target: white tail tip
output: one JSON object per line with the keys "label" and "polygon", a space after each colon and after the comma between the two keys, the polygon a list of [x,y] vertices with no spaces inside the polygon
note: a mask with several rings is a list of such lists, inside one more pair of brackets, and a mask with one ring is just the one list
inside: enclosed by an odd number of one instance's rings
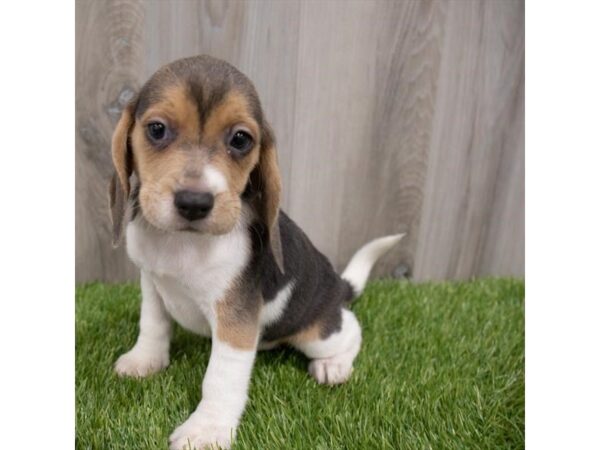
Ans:
{"label": "white tail tip", "polygon": [[399,242],[405,236],[405,232],[401,234],[391,235],[376,239],[366,244],[355,253],[348,264],[341,277],[351,284],[356,294],[359,295],[363,290],[366,284],[370,272],[376,261]]}

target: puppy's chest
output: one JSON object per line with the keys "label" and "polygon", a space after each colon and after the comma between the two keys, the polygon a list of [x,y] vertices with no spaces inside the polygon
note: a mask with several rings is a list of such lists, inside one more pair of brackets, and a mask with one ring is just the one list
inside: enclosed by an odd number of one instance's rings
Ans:
{"label": "puppy's chest", "polygon": [[221,299],[234,280],[244,269],[250,257],[250,241],[244,230],[235,230],[224,236],[212,236],[189,233],[164,233],[134,221],[127,226],[127,248],[129,256],[138,267],[151,277],[169,312],[176,321],[186,328],[201,334],[206,334],[207,325],[211,322],[215,302]]}

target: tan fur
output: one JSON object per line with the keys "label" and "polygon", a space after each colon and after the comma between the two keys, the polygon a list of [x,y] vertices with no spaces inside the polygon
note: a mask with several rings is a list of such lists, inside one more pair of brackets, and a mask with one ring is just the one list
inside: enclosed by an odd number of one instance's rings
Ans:
{"label": "tan fur", "polygon": [[322,333],[322,325],[318,322],[317,322],[304,329],[292,336],[286,339],[287,343],[294,345],[298,345],[303,343],[316,341],[321,339]]}
{"label": "tan fur", "polygon": [[[151,106],[136,123],[131,136],[136,170],[142,185],[140,193],[140,203],[146,217],[152,222],[154,218],[158,216],[161,202],[172,201],[173,193],[182,187],[185,172],[194,158],[185,149],[197,145],[198,135],[198,116],[193,104],[186,96],[184,86],[174,85],[166,88],[162,96],[164,99]],[[145,129],[148,124],[157,119],[165,120],[169,126],[177,130],[177,139],[166,149],[158,150],[149,143],[145,135]]]}
{"label": "tan fur", "polygon": [[269,139],[264,141],[258,166],[258,180],[254,180],[256,184],[261,187],[261,196],[257,207],[259,215],[269,227],[269,237],[271,246],[275,260],[282,272],[284,271],[282,250],[281,249],[280,234],[278,226],[278,216],[282,186],[274,140],[270,135]]}
{"label": "tan fur", "polygon": [[[226,97],[208,116],[203,131],[204,140],[208,143],[216,143],[222,140],[224,131],[239,125],[249,132],[257,146],[261,137],[259,132],[258,125],[251,115],[244,95],[233,90]],[[235,160],[228,155],[227,151],[219,152],[211,159],[211,163],[223,173],[227,179],[229,187],[239,195],[243,192],[251,172],[258,162],[259,156],[257,151],[252,151],[244,158]]]}
{"label": "tan fur", "polygon": [[111,151],[113,164],[123,191],[127,194],[129,193],[129,178],[132,168],[128,167],[127,160],[127,138],[131,127],[133,123],[133,115],[132,106],[128,105],[122,112],[121,116],[112,137],[112,147]]}
{"label": "tan fur", "polygon": [[207,118],[203,128],[203,134],[207,140],[213,140],[221,137],[223,130],[238,124],[244,124],[256,142],[259,143],[260,135],[258,125],[252,115],[246,98],[243,93],[234,90],[229,92],[226,96],[214,109]]}
{"label": "tan fur", "polygon": [[217,303],[216,307],[217,323],[217,338],[222,341],[226,342],[230,345],[235,348],[246,350],[251,350],[255,348],[259,330],[259,322],[258,322],[260,302],[258,298],[247,298],[248,295],[260,295],[245,293],[236,285],[226,294],[224,299]]}
{"label": "tan fur", "polygon": [[[160,221],[161,209],[172,200],[174,193],[181,189],[196,189],[202,169],[206,164],[211,164],[223,174],[228,184],[228,191],[219,193],[215,198],[215,205],[211,214],[200,226],[203,231],[218,234],[229,232],[238,220],[241,209],[240,195],[243,191],[248,180],[250,173],[257,163],[259,156],[259,151],[252,151],[248,156],[235,161],[227,152],[224,140],[227,132],[234,126],[240,126],[249,132],[258,145],[260,137],[258,125],[250,113],[247,102],[241,93],[233,91],[209,114],[202,130],[199,129],[199,121],[197,109],[189,97],[186,87],[179,84],[166,86],[160,96],[161,100],[150,106],[136,124],[132,133],[132,140],[136,170],[141,180],[140,204],[146,218],[157,227],[162,228]],[[177,138],[166,149],[158,150],[149,143],[145,135],[145,126],[155,119],[165,120],[177,133]]]}
{"label": "tan fur", "polygon": [[176,129],[178,135],[176,141],[171,144],[169,150],[174,148],[183,149],[198,145],[199,134],[198,121],[198,113],[192,101],[188,98],[185,86],[177,84],[165,87],[161,97],[164,99],[152,105],[136,123],[132,135],[133,150],[138,174],[142,183],[155,183],[163,177],[165,185],[174,178],[178,179],[183,177],[189,158],[185,151],[163,151],[155,149],[147,140],[145,136],[145,127],[151,122],[158,119],[165,120],[169,127]]}
{"label": "tan fur", "polygon": [[123,225],[130,188],[129,178],[132,172],[133,168],[128,160],[127,141],[129,133],[134,121],[133,116],[133,105],[129,104],[123,111],[112,137],[111,153],[115,172],[111,181],[109,192],[109,201],[113,228],[112,232],[113,236],[113,245],[117,245],[122,235]]}

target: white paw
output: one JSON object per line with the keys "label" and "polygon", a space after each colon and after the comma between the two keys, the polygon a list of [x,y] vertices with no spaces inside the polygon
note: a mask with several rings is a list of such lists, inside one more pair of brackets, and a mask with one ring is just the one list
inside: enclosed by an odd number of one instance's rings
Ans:
{"label": "white paw", "polygon": [[159,352],[145,351],[135,346],[128,352],[119,357],[115,364],[115,371],[122,376],[128,376],[140,378],[145,377],[166,368],[169,364],[169,356],[168,352]]}
{"label": "white paw", "polygon": [[173,432],[169,438],[170,450],[182,450],[229,449],[235,434],[235,426],[227,426],[223,424],[217,423],[202,417],[202,414],[195,412],[188,419]]}
{"label": "white paw", "polygon": [[353,369],[352,364],[352,359],[347,358],[343,357],[337,356],[331,358],[315,359],[310,362],[308,370],[318,383],[334,385],[346,382],[350,377]]}

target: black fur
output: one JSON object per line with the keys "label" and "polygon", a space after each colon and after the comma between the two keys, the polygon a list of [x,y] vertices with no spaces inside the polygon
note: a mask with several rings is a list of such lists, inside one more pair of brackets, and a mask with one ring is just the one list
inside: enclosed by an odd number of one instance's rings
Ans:
{"label": "black fur", "polygon": [[134,184],[130,195],[131,215],[130,220],[133,221],[136,217],[141,207],[140,208],[139,196],[141,187],[141,183],[136,180]]}
{"label": "black fur", "polygon": [[195,57],[183,58],[163,67],[150,78],[141,89],[135,110],[135,116],[139,119],[150,105],[160,100],[166,86],[183,82],[187,85],[190,98],[195,101],[201,126],[205,123],[208,113],[223,101],[228,93],[235,89],[243,93],[248,101],[249,106],[259,125],[263,127],[263,115],[258,96],[252,82],[234,67],[224,61],[205,55]]}
{"label": "black fur", "polygon": [[[311,326],[318,320],[321,325],[321,338],[326,337],[341,328],[341,308],[356,297],[351,285],[337,274],[325,256],[316,249],[305,234],[284,212],[280,211],[279,220],[284,266],[284,274],[279,269],[269,244],[269,232],[264,223],[256,222],[249,227],[253,245],[253,256],[243,275],[244,283],[248,288],[260,288],[265,302],[272,301],[280,290],[289,282],[293,282],[294,286],[286,308],[280,320],[263,330],[262,340],[271,341],[291,336]],[[141,90],[135,105],[135,116],[139,119],[151,104],[160,100],[166,86],[182,82],[188,86],[188,93],[197,105],[200,123],[203,127],[207,114],[226,98],[227,93],[234,89],[244,93],[251,110],[261,129],[262,145],[266,146],[274,144],[270,128],[264,119],[257,93],[251,81],[235,68],[223,61],[207,56],[180,59],[162,68],[151,77]],[[260,186],[260,179],[254,171],[242,196],[243,201],[253,204]],[[139,210],[139,183],[132,191],[132,215],[134,218]]]}
{"label": "black fur", "polygon": [[253,257],[249,267],[260,280],[263,297],[267,303],[275,298],[276,294],[292,280],[294,285],[290,298],[281,319],[263,330],[262,339],[267,342],[291,336],[309,327],[318,320],[323,326],[320,338],[325,338],[341,328],[341,308],[349,303],[356,296],[351,285],[337,274],[326,257],[316,249],[304,232],[282,211],[279,213],[279,223],[284,264],[284,275],[279,270],[269,246],[265,226],[255,222],[250,228],[253,245]]}

